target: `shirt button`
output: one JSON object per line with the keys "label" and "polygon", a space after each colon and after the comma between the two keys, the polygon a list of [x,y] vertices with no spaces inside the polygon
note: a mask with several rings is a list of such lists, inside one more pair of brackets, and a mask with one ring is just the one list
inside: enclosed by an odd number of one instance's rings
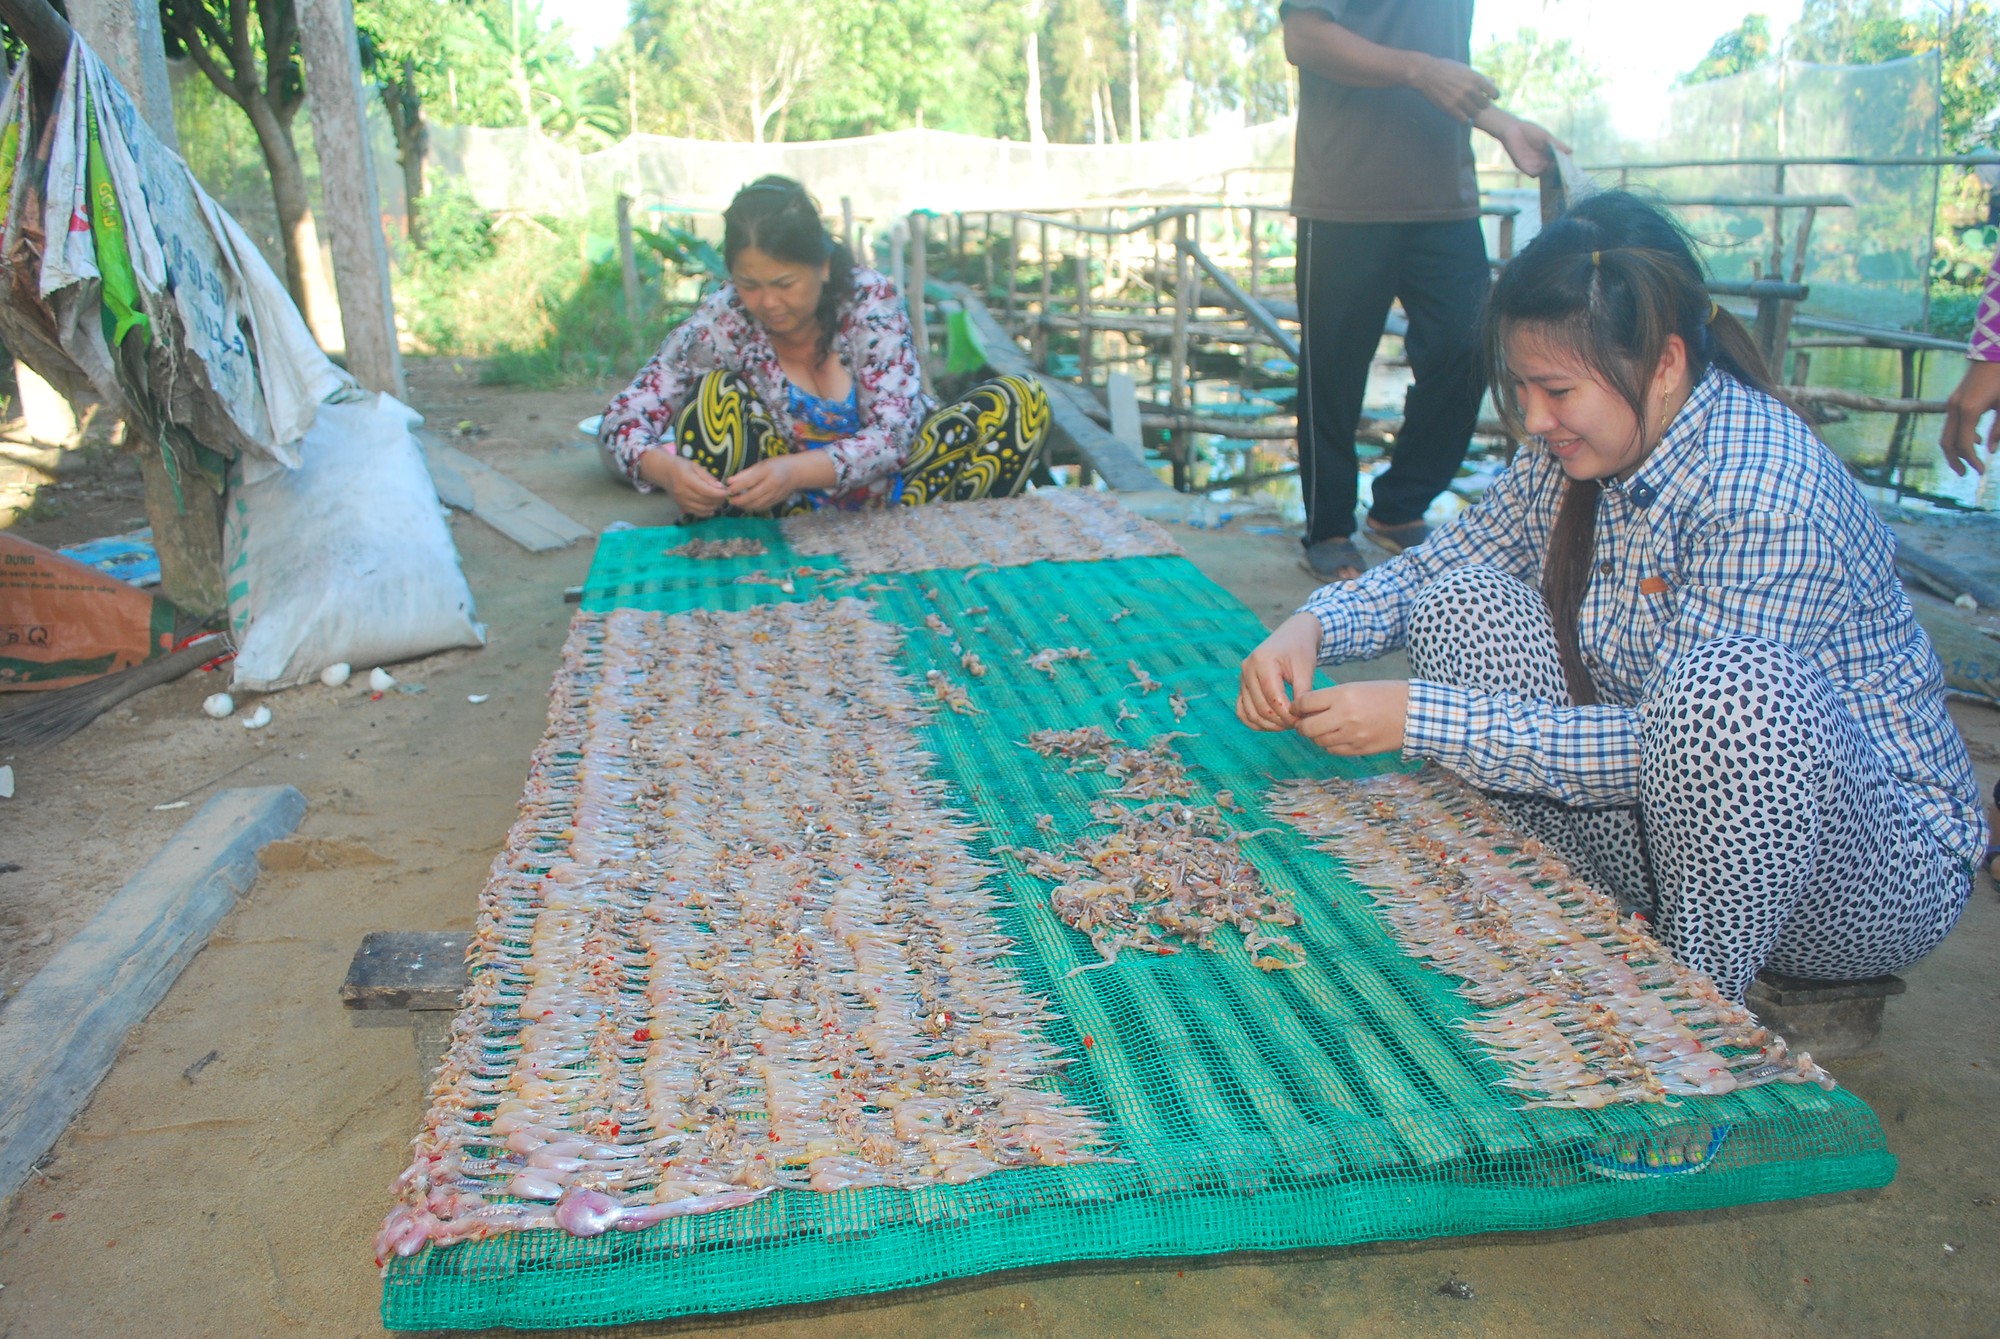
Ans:
{"label": "shirt button", "polygon": [[1598,570],[1600,574],[1609,575],[1613,569],[1613,564],[1611,560],[1607,559],[1600,562],[1598,566]]}

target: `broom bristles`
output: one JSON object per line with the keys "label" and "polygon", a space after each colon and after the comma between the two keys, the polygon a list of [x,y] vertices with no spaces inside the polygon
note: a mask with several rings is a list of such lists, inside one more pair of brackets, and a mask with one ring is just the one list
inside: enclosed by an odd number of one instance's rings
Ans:
{"label": "broom bristles", "polygon": [[80,731],[113,706],[145,690],[177,679],[222,653],[225,644],[215,640],[205,640],[159,658],[76,685],[38,695],[33,702],[0,716],[0,746],[35,747],[57,743]]}

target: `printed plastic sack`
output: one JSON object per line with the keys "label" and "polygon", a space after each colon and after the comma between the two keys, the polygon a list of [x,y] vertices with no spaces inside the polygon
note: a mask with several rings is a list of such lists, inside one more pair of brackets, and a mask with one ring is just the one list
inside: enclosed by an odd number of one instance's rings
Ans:
{"label": "printed plastic sack", "polygon": [[0,531],[0,692],[61,688],[135,665],[171,649],[175,612],[171,605],[77,561]]}
{"label": "printed plastic sack", "polygon": [[[55,99],[42,207],[42,231],[49,241],[41,257],[38,292],[59,311],[64,298],[86,293],[91,320],[63,332],[64,351],[90,375],[100,398],[113,404],[121,394],[142,403],[147,419],[178,423],[203,446],[224,456],[267,453],[290,465],[320,401],[353,384],[318,348],[280,281],[232,219],[206,194],[179,157],[159,142],[115,78],[81,40],[74,41]],[[99,302],[110,321],[108,343],[96,320]]]}
{"label": "printed plastic sack", "polygon": [[243,689],[270,690],[309,681],[334,662],[366,667],[406,660],[448,648],[483,646],[485,637],[418,443],[410,431],[422,418],[392,397],[372,394],[323,404],[300,446],[301,465],[292,471],[264,457],[239,458],[232,466],[225,540],[230,618],[237,645],[233,684]]}

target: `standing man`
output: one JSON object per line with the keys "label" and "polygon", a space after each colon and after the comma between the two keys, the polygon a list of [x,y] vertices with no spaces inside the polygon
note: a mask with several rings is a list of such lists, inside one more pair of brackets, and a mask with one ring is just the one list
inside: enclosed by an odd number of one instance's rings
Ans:
{"label": "standing man", "polygon": [[1297,288],[1303,335],[1298,400],[1301,481],[1307,509],[1304,566],[1324,582],[1358,577],[1364,565],[1353,541],[1358,482],[1355,438],[1369,371],[1392,301],[1400,299],[1409,322],[1405,343],[1414,378],[1390,468],[1375,481],[1368,523],[1371,538],[1394,554],[1428,536],[1424,513],[1455,475],[1468,446],[1484,390],[1478,339],[1479,311],[1490,280],[1470,138],[1472,125],[1499,139],[1521,172],[1539,177],[1561,145],[1544,129],[1493,106],[1498,88],[1469,64],[1473,0],[1285,0],[1282,9],[1286,58],[1301,70],[1292,209],[1298,220]]}

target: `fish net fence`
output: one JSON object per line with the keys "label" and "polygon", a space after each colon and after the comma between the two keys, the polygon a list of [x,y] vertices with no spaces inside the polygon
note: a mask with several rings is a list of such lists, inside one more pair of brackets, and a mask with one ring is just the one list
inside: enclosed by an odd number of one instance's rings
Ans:
{"label": "fish net fence", "polygon": [[[1940,155],[1939,66],[1935,53],[1872,65],[1830,66],[1786,62],[1675,90],[1658,137],[1643,147],[1611,142],[1578,144],[1581,162],[1670,162],[1707,164],[1599,173],[1600,184],[1627,184],[1672,200],[1748,200],[1759,196],[1834,199],[1845,203],[1817,208],[1802,252],[1797,241],[1804,210],[1796,204],[1775,221],[1771,208],[1748,203],[1680,206],[1718,279],[1788,278],[1796,262],[1812,292],[1802,309],[1806,314],[1894,327],[1920,327],[1927,310],[1940,168],[1895,160]],[[1848,158],[1854,162],[1773,164],[1780,158]]]}
{"label": "fish net fence", "polygon": [[1878,1186],[1895,1172],[1874,1114],[1660,953],[1639,929],[1447,778],[1384,760],[1335,760],[1291,736],[1251,733],[1233,717],[1236,666],[1263,626],[1151,528],[1105,502],[1031,496],[894,517],[844,517],[615,532],[600,540],[518,820],[481,901],[472,985],[385,1236],[384,1322],[392,1329],[586,1326],[798,1303],[1056,1262],[1291,1248],[1565,1225]]}

